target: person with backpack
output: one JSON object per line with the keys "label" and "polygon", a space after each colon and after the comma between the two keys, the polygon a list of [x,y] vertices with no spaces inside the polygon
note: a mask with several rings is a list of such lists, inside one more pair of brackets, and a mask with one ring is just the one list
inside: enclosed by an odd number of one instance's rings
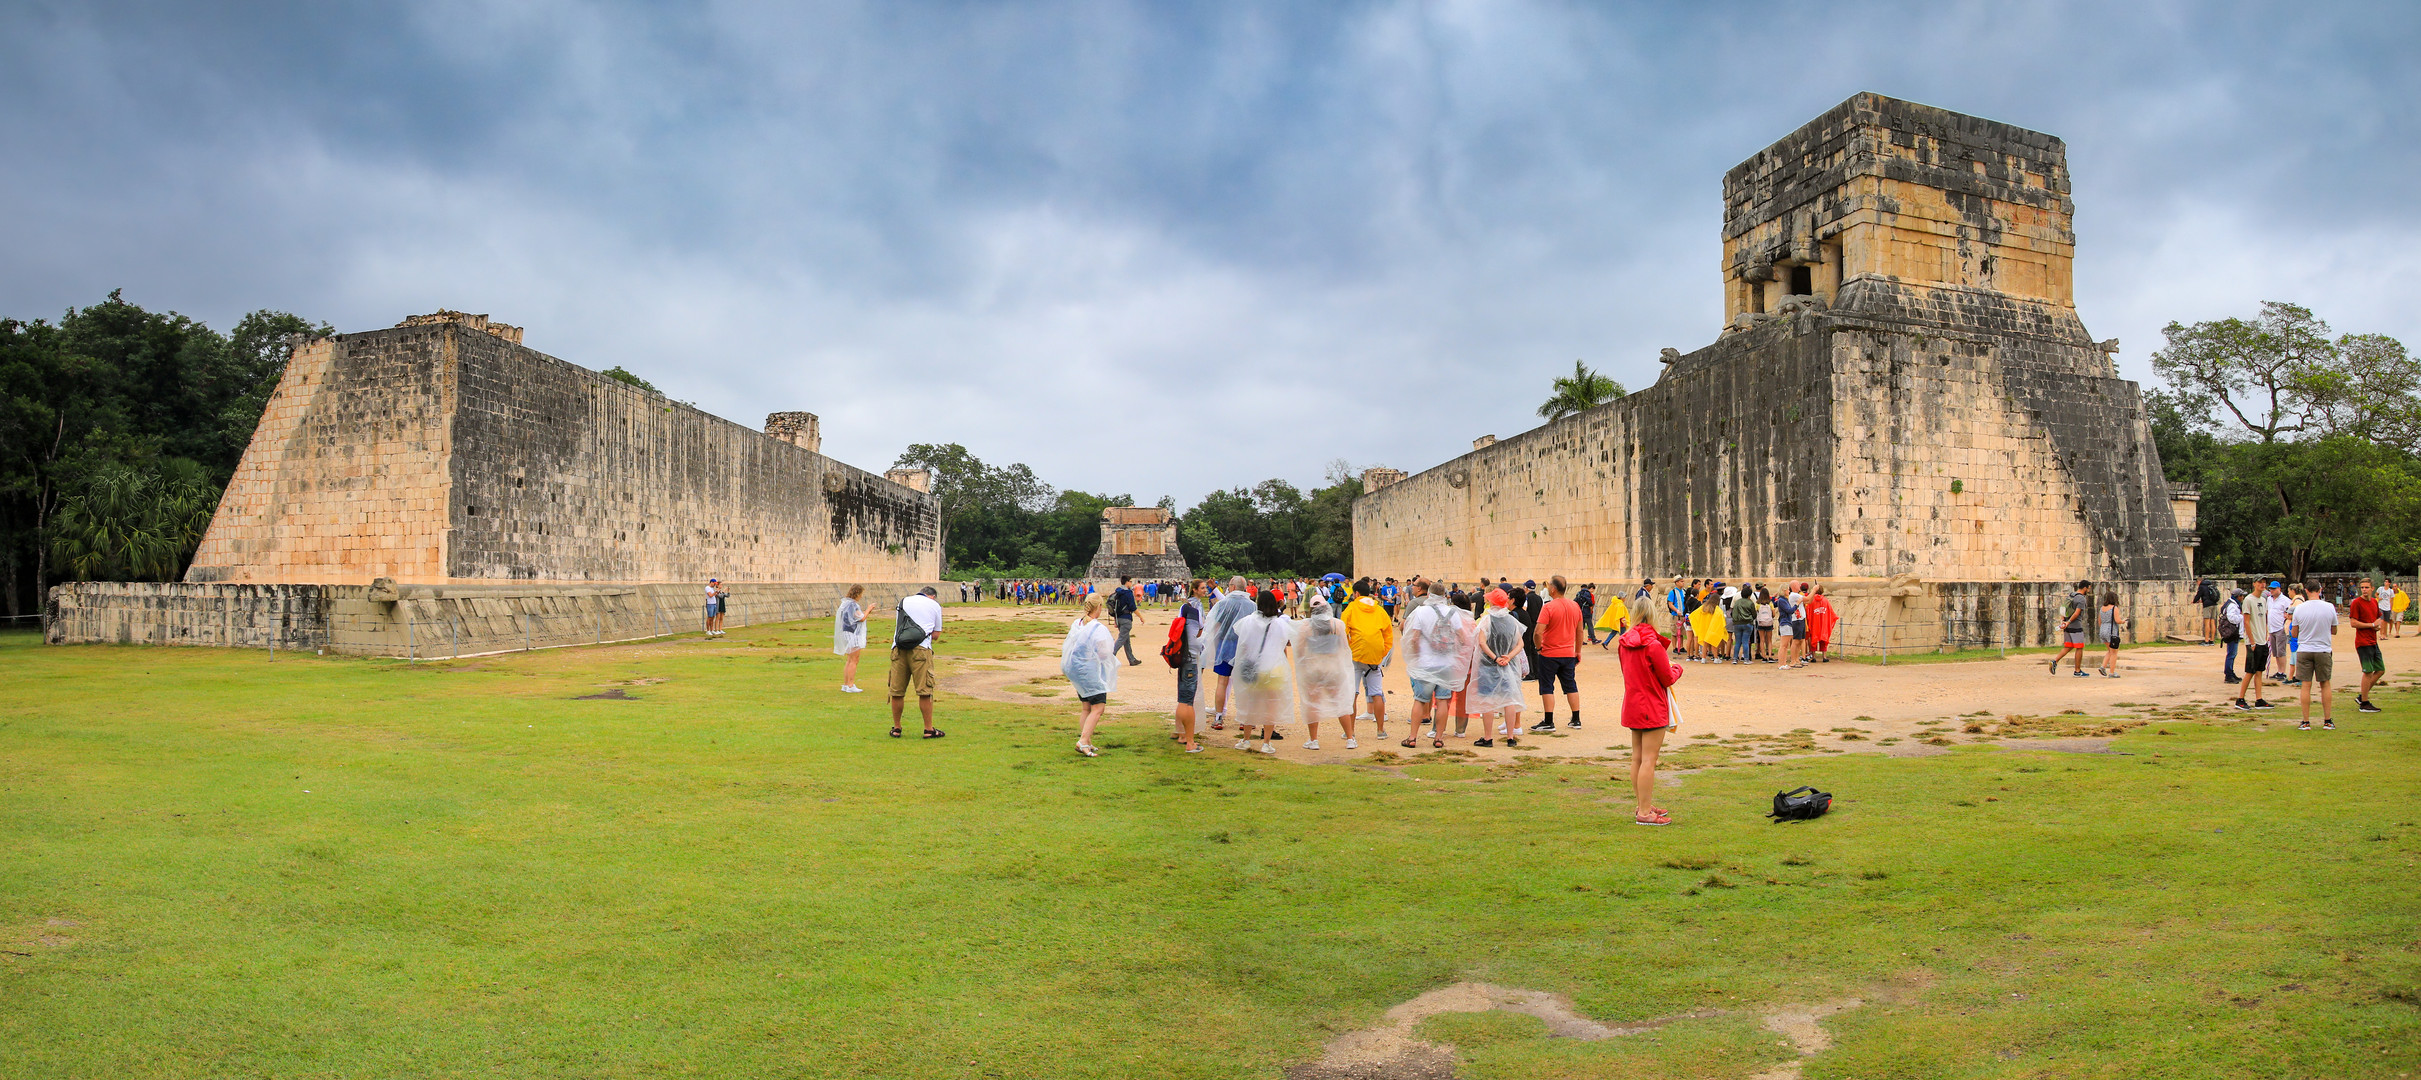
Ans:
{"label": "person with backpack", "polygon": [[1117,589],[1111,594],[1108,610],[1117,627],[1116,647],[1126,655],[1128,666],[1139,666],[1142,662],[1135,656],[1132,641],[1132,632],[1138,608],[1135,592],[1130,577],[1122,575]]}
{"label": "person with backpack", "polygon": [[2219,630],[2219,609],[2221,598],[2217,586],[2209,578],[2198,578],[2193,600],[2197,604],[2201,605],[2203,614],[2203,644],[2210,645],[2216,641]]}
{"label": "person with backpack", "polygon": [[933,725],[933,650],[942,632],[943,612],[934,587],[928,586],[901,601],[897,615],[889,674],[891,723],[890,736],[900,738],[905,696],[912,691],[917,695],[924,726],[923,739],[938,739],[947,734]]}
{"label": "person with backpack", "polygon": [[2217,633],[2223,646],[2223,683],[2236,686],[2240,681],[2234,667],[2244,636],[2244,614],[2241,603],[2245,595],[2242,590],[2234,590],[2221,605]]}
{"label": "person with backpack", "polygon": [[1573,598],[1581,611],[1583,630],[1588,644],[1598,644],[1594,621],[1595,610],[1597,603],[1593,584],[1584,584]]}
{"label": "person with backpack", "polygon": [[2100,672],[2105,677],[2119,678],[2117,667],[2124,622],[2120,612],[2118,595],[2115,590],[2104,591],[2100,609],[2099,634],[2107,648]]}
{"label": "person with backpack", "polygon": [[[1395,648],[1396,628],[1391,615],[1375,597],[1371,579],[1365,577],[1354,584],[1355,597],[1345,608],[1342,620],[1346,627],[1355,667],[1355,676],[1364,704],[1360,716],[1374,722],[1374,737],[1385,738],[1386,697],[1383,685],[1385,668]],[[1349,736],[1348,748],[1354,748]]]}
{"label": "person with backpack", "polygon": [[1196,738],[1197,712],[1195,702],[1198,694],[1204,608],[1208,601],[1209,583],[1206,579],[1197,579],[1191,583],[1172,625],[1170,641],[1162,650],[1163,659],[1176,669],[1176,737],[1188,754],[1203,752]]}
{"label": "person with backpack", "polygon": [[1622,634],[1617,649],[1625,690],[1620,723],[1631,734],[1631,775],[1635,797],[1635,824],[1660,826],[1672,824],[1668,813],[1652,804],[1655,772],[1662,743],[1678,719],[1670,689],[1684,674],[1683,668],[1670,657],[1667,641],[1650,622],[1641,621]]}
{"label": "person with backpack", "polygon": [[1248,590],[1245,578],[1239,575],[1230,578],[1226,591],[1210,609],[1205,621],[1203,654],[1210,661],[1209,669],[1217,680],[1214,713],[1210,727],[1214,730],[1224,730],[1228,706],[1236,643],[1236,626],[1256,608],[1256,596]]}
{"label": "person with backpack", "polygon": [[2087,621],[2093,610],[2089,582],[2079,581],[2058,612],[2062,636],[2062,648],[2050,663],[2049,671],[2056,676],[2060,663],[2073,653],[2075,657],[2074,677],[2090,677],[2082,669],[2087,641]]}

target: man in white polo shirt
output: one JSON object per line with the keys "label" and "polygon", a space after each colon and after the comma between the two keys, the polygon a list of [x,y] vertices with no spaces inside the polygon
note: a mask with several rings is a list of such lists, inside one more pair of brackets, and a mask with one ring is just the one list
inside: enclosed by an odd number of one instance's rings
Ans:
{"label": "man in white polo shirt", "polygon": [[918,698],[924,728],[923,739],[942,738],[946,733],[933,725],[933,647],[941,634],[943,613],[934,588],[928,585],[917,594],[905,598],[900,605],[889,669],[889,688],[892,723],[890,736],[900,738],[905,696],[913,689]]}
{"label": "man in white polo shirt", "polygon": [[2302,718],[2298,729],[2310,731],[2309,713],[2314,681],[2320,685],[2324,729],[2334,729],[2329,686],[2333,672],[2333,633],[2338,621],[2334,603],[2322,597],[2321,589],[2308,581],[2303,589],[2308,598],[2294,607],[2293,618],[2296,641],[2295,673],[2301,684]]}

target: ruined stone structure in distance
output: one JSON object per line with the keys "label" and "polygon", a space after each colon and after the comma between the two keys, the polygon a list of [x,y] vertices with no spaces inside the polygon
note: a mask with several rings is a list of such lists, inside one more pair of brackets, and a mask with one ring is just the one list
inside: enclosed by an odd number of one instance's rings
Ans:
{"label": "ruined stone structure in distance", "polygon": [[926,581],[939,577],[938,504],[911,476],[886,478],[823,456],[813,414],[775,413],[763,434],[524,347],[518,329],[446,311],[382,330],[323,338],[297,347],[186,575],[189,582],[352,584],[387,578],[404,583],[564,583]]}
{"label": "ruined stone structure in distance", "polygon": [[1875,595],[1923,596],[1954,639],[1960,620],[2038,621],[2039,597],[2061,581],[2124,582],[2130,599],[2191,575],[2191,495],[2166,485],[2136,384],[2116,377],[2113,342],[2096,344],[2077,315],[2072,298],[2073,214],[2064,144],[2047,134],[1872,94],[1857,94],[1725,175],[1722,277],[1727,323],[1716,342],[1682,356],[1671,349],[1655,386],[1411,475],[1372,485],[1354,509],[1357,572],[1461,580],[1560,573],[1602,583],[1711,576],[1762,581],[1805,580],[1894,585]]}
{"label": "ruined stone structure in distance", "polygon": [[1088,569],[1088,580],[1115,583],[1122,575],[1139,581],[1180,581],[1188,579],[1191,573],[1178,546],[1176,521],[1172,512],[1162,507],[1108,507],[1103,514],[1100,545]]}
{"label": "ruined stone structure in distance", "polygon": [[699,628],[705,578],[721,578],[729,592],[727,626],[828,616],[850,584],[866,585],[866,606],[880,612],[939,576],[938,505],[924,471],[864,472],[823,455],[813,413],[773,413],[763,434],[522,346],[520,329],[451,311],[413,317],[390,329],[338,335],[297,345],[184,580],[176,583],[76,582],[54,587],[47,601],[46,638],[54,643],[104,642],[235,646],[429,657],[641,638]]}

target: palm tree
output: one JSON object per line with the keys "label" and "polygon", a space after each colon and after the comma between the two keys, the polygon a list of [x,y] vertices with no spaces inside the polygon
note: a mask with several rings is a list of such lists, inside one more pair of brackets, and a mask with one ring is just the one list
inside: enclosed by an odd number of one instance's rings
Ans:
{"label": "palm tree", "polygon": [[1572,375],[1555,377],[1552,383],[1554,394],[1536,410],[1538,415],[1550,421],[1558,420],[1618,399],[1626,395],[1627,391],[1618,381],[1590,369],[1576,359]]}

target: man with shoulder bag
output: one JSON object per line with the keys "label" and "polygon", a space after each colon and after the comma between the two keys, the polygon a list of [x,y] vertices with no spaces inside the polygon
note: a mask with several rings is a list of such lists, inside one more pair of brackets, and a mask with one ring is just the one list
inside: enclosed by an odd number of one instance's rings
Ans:
{"label": "man with shoulder bag", "polygon": [[942,738],[946,733],[933,725],[933,647],[941,634],[943,613],[934,588],[929,586],[902,600],[898,610],[889,673],[889,688],[892,722],[890,736],[901,738],[905,697],[912,690],[917,695],[924,726],[923,739]]}

